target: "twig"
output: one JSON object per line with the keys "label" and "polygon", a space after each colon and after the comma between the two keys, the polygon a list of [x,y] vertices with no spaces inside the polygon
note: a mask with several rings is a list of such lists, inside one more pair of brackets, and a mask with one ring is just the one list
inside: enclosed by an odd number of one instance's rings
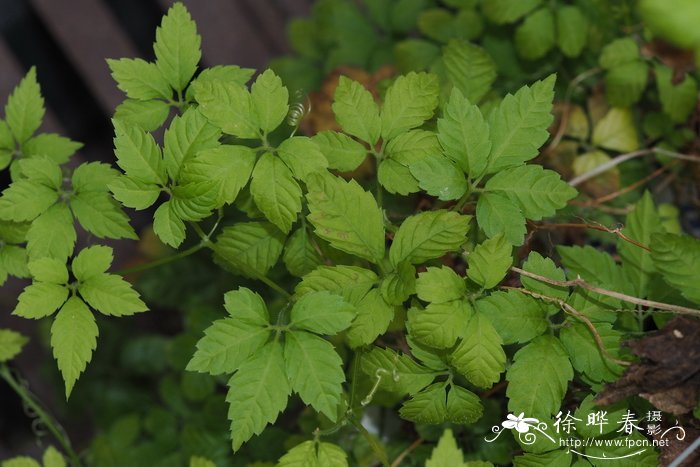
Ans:
{"label": "twig", "polygon": [[605,203],[625,194],[647,183],[657,177],[670,168],[677,165],[678,161],[674,161],[670,164],[664,165],[645,177],[621,189],[607,195],[595,199],[586,204],[590,206],[597,206],[603,203]]}
{"label": "twig", "polygon": [[543,229],[551,230],[561,228],[573,228],[590,229],[614,234],[623,240],[647,251],[652,251],[649,247],[629,237],[622,232],[622,227],[612,229],[601,224],[575,223],[549,224],[540,224],[530,223],[536,229],[545,230]]}
{"label": "twig", "polygon": [[397,467],[404,459],[408,455],[415,449],[421,445],[425,440],[421,437],[416,439],[412,444],[403,451],[397,457],[392,463],[390,467]]}
{"label": "twig", "polygon": [[696,316],[700,316],[700,310],[681,306],[654,301],[642,299],[610,290],[594,286],[588,283],[579,277],[575,280],[563,281],[556,280],[533,273],[524,270],[516,267],[511,267],[511,270],[519,274],[542,282],[561,287],[580,287],[598,294],[609,296],[626,302],[660,310],[664,310],[679,314]]}

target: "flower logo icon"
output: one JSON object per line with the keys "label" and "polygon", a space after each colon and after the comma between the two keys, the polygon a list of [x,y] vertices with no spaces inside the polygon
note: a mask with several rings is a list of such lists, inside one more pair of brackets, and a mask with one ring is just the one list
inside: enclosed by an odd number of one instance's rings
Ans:
{"label": "flower logo icon", "polygon": [[502,422],[502,426],[507,429],[516,429],[520,433],[527,433],[532,426],[536,426],[539,420],[535,418],[530,418],[524,417],[525,413],[520,413],[517,417],[513,414],[508,414],[505,421]]}

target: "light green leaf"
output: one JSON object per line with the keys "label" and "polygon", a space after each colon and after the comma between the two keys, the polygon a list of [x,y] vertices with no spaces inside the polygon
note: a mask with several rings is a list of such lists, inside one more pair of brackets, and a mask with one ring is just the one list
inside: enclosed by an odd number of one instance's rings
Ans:
{"label": "light green leaf", "polygon": [[458,40],[451,40],[445,48],[444,46],[442,59],[449,79],[452,83],[470,102],[477,103],[490,91],[492,85],[496,78],[496,65],[490,54],[481,47],[470,43]]}
{"label": "light green leaf", "polygon": [[374,347],[368,353],[364,353],[361,362],[361,370],[372,379],[380,378],[379,387],[386,391],[400,395],[418,393],[435,379],[435,372],[421,365],[405,354],[398,354],[393,349]]}
{"label": "light green leaf", "polygon": [[[567,351],[574,369],[583,374],[589,379],[596,382],[611,382],[615,380],[622,374],[624,367],[612,361],[602,353],[590,329],[582,322],[568,322],[569,326],[564,326],[560,332],[560,340]],[[622,333],[612,328],[612,323],[595,323],[594,326],[608,355],[619,359],[620,344],[622,340]]]}
{"label": "light green leaf", "polygon": [[199,221],[211,215],[212,210],[216,209],[219,205],[218,200],[220,194],[216,182],[212,180],[201,182],[182,184],[172,188],[171,207],[176,216],[184,221]]}
{"label": "light green leaf", "polygon": [[391,159],[384,159],[379,164],[377,172],[377,179],[382,186],[390,193],[398,194],[403,196],[420,191],[420,187],[417,180],[412,175],[409,168]]}
{"label": "light green leaf", "polygon": [[471,383],[480,388],[488,388],[500,380],[500,374],[505,370],[506,356],[503,350],[501,338],[490,321],[479,313],[474,313],[468,323],[462,340],[449,357],[450,364]]}
{"label": "light green leaf", "polygon": [[229,403],[228,417],[231,421],[231,432],[233,444],[233,450],[236,451],[255,434],[260,434],[269,423],[273,423],[279,414],[286,406],[291,390],[285,370],[283,353],[281,343],[274,341],[267,344],[244,363],[228,382],[229,390],[225,400]]}
{"label": "light green leaf", "polygon": [[115,199],[122,203],[124,206],[138,210],[146,209],[154,204],[160,195],[161,189],[158,185],[144,182],[129,177],[125,175],[121,175],[110,183],[108,187],[113,194]]}
{"label": "light green leaf", "polygon": [[170,113],[170,105],[166,102],[159,100],[142,101],[133,99],[126,99],[115,108],[114,119],[123,121],[141,128],[143,130],[149,132],[155,131],[163,125]]}
{"label": "light green leaf", "polygon": [[187,90],[187,96],[188,100],[199,100],[195,91],[197,85],[194,83],[200,83],[216,81],[226,82],[240,85],[243,88],[256,71],[251,68],[242,68],[236,65],[217,65],[212,67],[206,68],[193,80]]}
{"label": "light green leaf", "polygon": [[313,172],[326,169],[328,166],[328,162],[320,149],[311,138],[300,136],[294,136],[283,141],[279,146],[277,151],[280,158],[290,169],[297,179],[306,180],[307,175]]}
{"label": "light green leaf", "polygon": [[506,392],[508,399],[508,410],[513,413],[525,413],[528,417],[543,418],[548,418],[557,413],[568,387],[568,383],[573,377],[573,371],[566,352],[560,342],[552,336],[545,335],[538,337],[515,354],[513,363],[507,371],[506,378],[509,382]]}
{"label": "light green leaf", "polygon": [[6,122],[10,129],[15,140],[21,145],[29,139],[32,135],[40,126],[45,113],[44,102],[39,85],[36,78],[36,70],[33,66],[16,87],[8,98],[5,108],[5,114]]}
{"label": "light green leaf", "polygon": [[513,95],[507,94],[497,108],[490,114],[489,121],[492,145],[487,173],[495,173],[505,168],[516,166],[535,157],[539,154],[539,149],[549,136],[547,129],[553,120],[551,112],[554,93],[553,89],[556,75],[550,75],[547,79],[538,81],[531,86],[524,86]]}
{"label": "light green leaf", "polygon": [[[579,277],[591,284],[625,293],[632,293],[628,278],[622,268],[617,265],[611,255],[587,245],[583,247],[576,246],[567,247],[561,245],[556,248],[561,258],[562,265],[566,268],[568,277],[573,280]],[[619,300],[594,293],[592,296],[601,303],[612,303],[620,307]]]}
{"label": "light green leaf", "polygon": [[42,257],[27,264],[32,277],[35,281],[52,283],[53,284],[63,285],[68,283],[69,277],[68,270],[64,262],[54,258],[48,257]]}
{"label": "light green leaf", "polygon": [[522,211],[526,218],[536,220],[553,216],[557,210],[566,206],[567,202],[577,195],[577,191],[567,183],[562,180],[557,172],[543,169],[541,165],[522,165],[517,167],[501,171],[493,176],[486,184],[485,190],[502,193],[509,197]]}
{"label": "light green leaf", "polygon": [[331,131],[321,131],[311,138],[325,157],[330,168],[338,170],[342,172],[348,172],[357,169],[367,156],[367,150],[362,144],[354,140],[350,137],[342,133]]}
{"label": "light green leaf", "polygon": [[283,255],[283,260],[288,271],[295,276],[301,277],[309,273],[323,263],[320,253],[316,248],[311,237],[311,233],[305,228],[299,228],[291,234],[286,243]]}
{"label": "light green leaf", "polygon": [[443,118],[438,118],[438,138],[446,155],[460,166],[462,170],[472,178],[479,177],[487,167],[489,154],[491,147],[491,142],[489,138],[489,127],[477,106],[472,104],[462,94],[458,88],[453,88],[450,99],[444,110]]}
{"label": "light green leaf", "polygon": [[375,102],[372,94],[359,83],[341,75],[334,96],[332,109],[339,124],[345,132],[373,145],[377,143],[382,127],[379,112],[379,108]]}
{"label": "light green leaf", "polygon": [[66,203],[56,203],[33,221],[26,235],[27,243],[27,252],[32,259],[50,256],[63,261],[72,254],[77,237],[73,217]]}
{"label": "light green leaf", "polygon": [[217,204],[221,205],[233,203],[242,188],[248,183],[255,164],[255,153],[245,146],[222,145],[215,148],[200,151],[197,156],[186,164],[181,174],[181,178],[184,183],[202,183],[213,182],[218,188]]}
{"label": "light green leaf", "polygon": [[186,368],[187,371],[195,371],[217,375],[234,373],[252,355],[265,344],[270,334],[269,329],[233,318],[225,318],[213,322],[204,332],[204,336],[196,343],[196,350]]}
{"label": "light green leaf", "polygon": [[41,133],[27,140],[22,146],[22,152],[24,156],[46,156],[58,164],[62,164],[68,161],[70,157],[84,145],[78,142],[73,141],[63,136],[53,133]]}
{"label": "light green leaf", "polygon": [[458,250],[466,240],[466,235],[469,229],[471,217],[444,210],[422,212],[407,218],[399,228],[395,235],[389,254],[392,265],[397,266],[400,262],[407,260],[413,264],[423,263],[430,259],[438,258],[451,251]]}
{"label": "light green leaf", "polygon": [[572,454],[568,450],[562,449],[557,449],[552,451],[541,453],[526,453],[523,455],[514,457],[513,460],[514,466],[519,467],[532,467],[557,466],[570,466],[572,461]]}
{"label": "light green leaf", "polygon": [[224,133],[244,138],[260,138],[260,134],[257,121],[257,116],[254,110],[250,93],[243,87],[238,84],[214,80],[194,83],[193,88],[198,100],[201,113],[214,125],[221,129]]}
{"label": "light green leaf", "polygon": [[50,445],[45,451],[42,457],[43,463],[43,467],[66,467],[66,462],[63,456],[57,449]]}
{"label": "light green leaf", "polygon": [[54,357],[57,362],[65,383],[66,398],[69,397],[75,383],[92,357],[92,353],[96,347],[96,339],[98,335],[98,330],[94,317],[83,301],[74,296],[68,299],[56,316],[51,327],[51,343]]}
{"label": "light green leaf", "polygon": [[168,82],[157,65],[139,58],[133,59],[127,58],[123,58],[118,60],[112,59],[107,59],[107,63],[110,69],[112,76],[117,83],[117,87],[125,93],[129,98],[139,100],[162,99],[168,100],[172,98],[173,92]]}
{"label": "light green leaf", "polygon": [[483,414],[483,408],[479,396],[463,388],[452,384],[447,395],[447,402],[446,406],[447,412],[447,421],[459,425],[472,424],[481,418]]}
{"label": "light green leaf", "polygon": [[453,346],[458,338],[464,336],[470,317],[473,313],[472,307],[466,301],[456,300],[451,302],[441,303],[431,303],[425,309],[411,308],[408,312],[408,320],[407,325],[410,335],[415,338],[418,342],[431,347],[443,349]]}
{"label": "light green leaf", "polygon": [[118,203],[111,198],[108,193],[88,192],[76,194],[71,200],[70,205],[73,213],[84,229],[93,234],[99,238],[112,238],[117,239],[121,238],[138,239],[138,237],[129,223],[129,218],[121,209]]}
{"label": "light green leaf", "polygon": [[502,233],[476,246],[473,252],[469,254],[468,260],[469,268],[467,272],[467,276],[482,287],[488,289],[495,287],[506,275],[513,261],[512,256],[512,246],[506,240]]}
{"label": "light green leaf", "polygon": [[431,131],[417,129],[410,130],[395,137],[386,145],[385,152],[388,157],[405,166],[409,166],[431,155],[439,154],[441,149],[437,134]]}
{"label": "light green leaf", "polygon": [[416,162],[411,164],[410,169],[411,173],[418,181],[419,186],[429,194],[435,196],[444,201],[458,199],[467,191],[467,182],[461,169],[456,166],[451,160],[440,154],[435,154],[426,157]]}
{"label": "light green leaf", "polygon": [[301,443],[294,447],[278,460],[277,467],[348,467],[347,455],[343,449],[333,444],[324,442],[316,442],[309,440]]}
{"label": "light green leaf", "polygon": [[416,268],[408,262],[403,262],[398,265],[397,269],[385,276],[380,286],[380,290],[382,295],[388,304],[398,306],[404,303],[416,290]]}
{"label": "light green leaf", "polygon": [[497,24],[502,24],[514,22],[528,13],[541,3],[541,0],[491,0],[482,4],[482,11],[488,19]]}
{"label": "light green leaf", "polygon": [[603,48],[599,60],[600,66],[605,69],[609,69],[627,63],[634,62],[640,58],[640,54],[639,47],[632,37],[624,37],[613,40]]}
{"label": "light green leaf", "polygon": [[167,176],[160,149],[151,135],[135,125],[115,119],[112,121],[115,129],[114,145],[118,164],[130,178],[147,183],[164,185],[167,181]]}
{"label": "light green leaf", "polygon": [[71,266],[72,273],[78,281],[85,281],[97,275],[105,273],[112,263],[113,259],[113,251],[110,247],[99,245],[95,245],[83,249],[74,259]]}
{"label": "light green leaf", "polygon": [[302,191],[298,184],[293,178],[292,173],[279,158],[270,153],[265,153],[258,161],[252,173],[252,178],[250,189],[255,203],[268,219],[285,233],[289,232],[301,209],[301,201]]}
{"label": "light green leaf", "polygon": [[636,60],[615,66],[608,70],[605,76],[605,85],[606,97],[610,105],[616,107],[628,107],[639,101],[647,84],[648,76],[648,66],[643,60]]}
{"label": "light green leaf", "polygon": [[476,216],[478,224],[489,238],[498,235],[503,234],[508,242],[515,246],[519,246],[523,244],[526,231],[525,222],[525,217],[518,205],[502,194],[494,192],[486,192],[481,195],[477,201]]}
{"label": "light green leaf", "polygon": [[12,314],[18,316],[29,319],[39,319],[53,314],[67,300],[70,291],[62,285],[54,284],[43,282],[37,282],[25,288],[18,298],[18,303]]}
{"label": "light green leaf", "polygon": [[639,148],[638,136],[633,117],[629,109],[616,108],[612,108],[595,126],[593,130],[592,141],[594,145],[620,152],[630,152]]}
{"label": "light green leaf", "polygon": [[307,182],[308,193],[307,198],[310,213],[307,218],[314,225],[316,235],[328,241],[333,247],[376,263],[384,257],[384,233],[383,216],[373,196],[367,192],[354,180],[346,181],[328,173],[319,172],[309,175]]}
{"label": "light green leaf", "polygon": [[251,95],[253,107],[256,113],[258,123],[263,132],[268,133],[277,128],[286,116],[289,110],[288,102],[289,98],[287,88],[282,85],[282,81],[270,68],[261,73],[251,87]]}
{"label": "light green leaf", "polygon": [[464,467],[464,460],[463,453],[458,446],[451,429],[446,429],[440,438],[437,445],[433,450],[430,457],[426,462],[425,467],[446,467],[444,466],[460,467]]}
{"label": "light green leaf", "polygon": [[416,283],[416,293],[421,300],[433,303],[443,303],[463,298],[466,293],[466,286],[463,278],[457,275],[450,267],[443,266],[441,267],[428,267],[426,271],[420,273]]}
{"label": "light green leaf", "polygon": [[97,274],[86,279],[79,284],[78,290],[82,297],[91,307],[104,314],[110,316],[129,316],[139,312],[147,311],[148,307],[140,298],[138,293],[133,289],[131,285],[119,276],[112,274],[106,274]]}
{"label": "light green leaf", "polygon": [[436,76],[431,74],[410,72],[406,75],[399,76],[387,91],[384,99],[384,103],[381,112],[381,137],[387,141],[406,131],[419,126],[432,117],[434,111],[438,104],[439,90],[439,84]]}
{"label": "light green leaf", "polygon": [[[546,258],[534,251],[529,254],[527,261],[523,265],[522,269],[528,272],[551,279],[558,281],[565,281],[566,279],[564,271],[556,266],[550,258]],[[534,292],[547,296],[566,300],[569,294],[568,288],[549,284],[523,275],[520,279],[524,287]]]}
{"label": "light green leaf", "polygon": [[569,5],[563,5],[556,9],[556,19],[557,45],[564,55],[571,58],[579,56],[587,43],[589,26],[587,18],[577,6]]}
{"label": "light green leaf", "polygon": [[21,179],[11,183],[9,187],[4,190],[0,199],[0,219],[5,220],[10,220],[16,222],[30,221],[35,219],[57,201],[59,196],[56,190],[39,183],[26,179]]}
{"label": "light green leaf", "polygon": [[233,272],[251,277],[265,276],[271,267],[276,264],[282,252],[285,238],[284,234],[272,224],[265,222],[247,222],[224,228],[217,238],[214,250],[217,257],[225,263]]}
{"label": "light green leaf", "polygon": [[690,114],[696,106],[698,94],[698,87],[695,78],[689,74],[685,74],[682,81],[678,83],[674,83],[673,77],[674,73],[671,68],[661,65],[656,65],[655,70],[657,87],[663,111],[676,123],[681,123],[685,122]]}
{"label": "light green leaf", "polygon": [[476,301],[476,308],[480,315],[486,316],[491,322],[503,340],[503,344],[524,343],[543,333],[549,328],[544,309],[540,302],[525,294],[514,290],[510,290],[506,292],[497,291],[489,296]]}
{"label": "light green leaf", "polygon": [[186,235],[185,230],[185,225],[181,219],[173,212],[171,202],[167,201],[158,207],[154,215],[153,228],[154,232],[162,242],[176,249],[184,240]]}
{"label": "light green leaf", "polygon": [[527,60],[536,60],[543,57],[551,50],[555,43],[555,30],[554,17],[549,8],[542,8],[531,14],[516,28],[514,37],[516,49],[521,57]]}
{"label": "light green leaf", "polygon": [[17,165],[21,174],[32,181],[33,183],[37,183],[52,189],[57,190],[61,188],[63,178],[60,167],[54,162],[46,156],[37,156],[35,157],[27,158],[17,161]]}
{"label": "light green leaf", "polygon": [[312,292],[327,291],[340,295],[349,303],[357,304],[367,293],[378,280],[377,276],[373,271],[355,266],[338,265],[336,266],[320,266],[305,276],[295,289],[296,294],[301,296]]}
{"label": "light green leaf", "polygon": [[73,173],[71,180],[74,192],[79,193],[94,191],[107,193],[107,185],[113,181],[119,176],[119,172],[106,163],[92,162],[90,163],[84,163],[78,166]]}
{"label": "light green leaf", "polygon": [[321,334],[334,335],[349,327],[356,314],[355,307],[344,300],[341,296],[335,295],[325,291],[304,294],[294,305],[291,311],[290,319],[290,323],[294,328],[306,330]]}
{"label": "light green leaf", "polygon": [[154,50],[156,58],[156,65],[172,88],[178,91],[184,90],[197,69],[197,65],[201,57],[201,52],[200,48],[201,38],[197,33],[196,25],[184,5],[178,2],[173,5],[162,19],[161,25],[156,30],[156,39],[154,45]]}
{"label": "light green leaf", "polygon": [[0,248],[0,269],[13,276],[22,278],[29,277],[29,270],[27,266],[28,259],[27,252],[24,248],[17,246],[7,244]]}
{"label": "light green leaf", "polygon": [[190,459],[189,463],[189,467],[216,467],[216,464],[212,461],[206,458],[198,456],[192,456]]}
{"label": "light green leaf", "polygon": [[227,292],[224,296],[224,306],[230,315],[238,321],[244,321],[251,325],[267,327],[269,323],[269,314],[264,301],[260,295],[244,287],[240,287],[236,290]]}
{"label": "light green leaf", "polygon": [[342,366],[343,362],[336,352],[332,344],[321,338],[305,332],[294,331],[285,334],[284,356],[286,372],[293,390],[299,394],[303,402],[326,416],[332,421],[336,420],[342,392],[342,384],[345,380],[345,376]]}
{"label": "light green leaf", "polygon": [[410,399],[403,404],[399,411],[400,418],[416,423],[434,425],[440,424],[446,421],[448,416],[446,401],[447,397],[445,390],[445,383],[436,383],[416,394]]}
{"label": "light green leaf", "polygon": [[24,346],[29,340],[27,337],[17,332],[7,329],[0,329],[0,363],[6,362],[12,359],[19,354]]}
{"label": "light green leaf", "polygon": [[691,237],[657,233],[651,236],[650,246],[652,250],[651,254],[655,266],[667,283],[681,291],[682,295],[695,303],[700,303],[700,283],[697,279],[700,275],[700,241]]}
{"label": "light green leaf", "polygon": [[195,108],[189,108],[184,114],[175,117],[165,132],[163,156],[165,166],[169,175],[172,180],[178,180],[182,165],[195,156],[198,152],[219,147],[220,130],[209,123],[199,110]]}
{"label": "light green leaf", "polygon": [[354,348],[370,344],[375,341],[377,337],[385,333],[394,316],[394,307],[389,304],[382,295],[379,289],[375,288],[366,293],[356,304],[357,315],[350,326],[346,333],[346,338],[349,345]]}
{"label": "light green leaf", "polygon": [[19,456],[12,458],[2,462],[1,467],[42,467],[39,463],[30,457],[24,456]]}

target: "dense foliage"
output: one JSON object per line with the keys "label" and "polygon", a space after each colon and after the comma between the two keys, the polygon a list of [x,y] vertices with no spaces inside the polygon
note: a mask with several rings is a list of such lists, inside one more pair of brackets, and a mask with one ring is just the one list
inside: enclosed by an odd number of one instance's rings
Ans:
{"label": "dense foliage", "polygon": [[[665,2],[541,2],[537,0],[396,0],[368,1],[320,0],[310,18],[291,22],[290,39],[297,52],[260,73],[228,64],[200,70],[200,35],[183,4],[174,4],[155,33],[155,62],[127,58],[106,61],[125,100],[113,114],[115,166],[71,158],[81,145],[57,134],[38,133],[45,111],[36,71],[32,68],[9,97],[0,126],[0,161],[13,180],[0,197],[0,275],[32,280],[20,294],[13,315],[42,322],[73,413],[90,407],[98,431],[82,456],[77,455],[60,429],[52,432],[74,465],[360,465],[602,465],[598,446],[576,453],[558,444],[530,443],[510,434],[486,441],[508,413],[549,422],[571,409],[584,421],[606,384],[618,380],[635,357],[620,344],[663,326],[673,314],[700,315],[700,241],[682,231],[693,229],[688,199],[698,201],[697,81],[694,60],[700,41],[685,15],[670,14]],[[107,239],[136,239],[152,261],[113,271],[113,249],[100,241]],[[28,340],[14,331],[0,328],[0,375],[30,401],[7,364]],[[606,409],[610,415],[654,410],[652,403],[634,393]],[[582,426],[570,436],[622,439],[630,434]],[[136,233],[124,208],[152,215],[152,228]],[[49,447],[43,466],[66,465],[61,453]],[[657,465],[657,450],[635,457],[635,465]],[[331,112],[305,128],[305,118],[326,104]],[[675,10],[700,17],[700,7],[680,0]],[[158,315],[134,330],[135,313]],[[29,458],[16,458],[2,466],[40,465]],[[52,425],[51,416],[40,410],[43,423]],[[332,75],[342,65],[349,76]]]}

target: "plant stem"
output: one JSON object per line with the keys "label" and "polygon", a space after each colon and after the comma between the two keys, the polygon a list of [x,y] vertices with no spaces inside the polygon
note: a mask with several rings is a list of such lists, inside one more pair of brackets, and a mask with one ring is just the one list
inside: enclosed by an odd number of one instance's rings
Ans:
{"label": "plant stem", "polygon": [[353,426],[355,426],[369,444],[375,454],[385,467],[389,467],[389,461],[387,456],[382,446],[378,442],[367,430],[359,421],[352,417],[347,418]]}
{"label": "plant stem", "polygon": [[191,255],[202,249],[206,246],[203,241],[192,247],[175,254],[164,257],[151,262],[120,270],[114,273],[122,276],[154,268],[173,262]]}
{"label": "plant stem", "polygon": [[73,449],[67,436],[63,431],[55,420],[43,409],[41,405],[29,391],[15,379],[7,365],[3,363],[0,366],[0,377],[7,382],[10,386],[20,397],[23,401],[37,416],[60,444],[70,459],[71,464],[75,467],[81,467],[82,464],[78,455]]}

